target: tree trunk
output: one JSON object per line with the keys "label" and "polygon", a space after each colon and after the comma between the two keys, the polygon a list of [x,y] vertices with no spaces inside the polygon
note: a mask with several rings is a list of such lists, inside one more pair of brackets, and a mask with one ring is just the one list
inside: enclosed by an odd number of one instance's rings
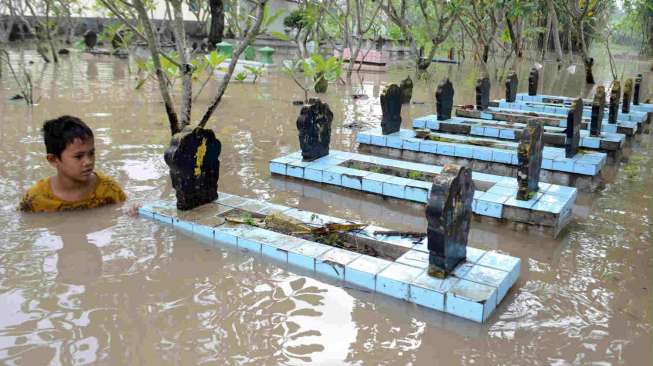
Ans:
{"label": "tree trunk", "polygon": [[552,24],[552,17],[551,13],[547,13],[547,23],[545,35],[542,47],[541,58],[542,61],[544,61],[546,53],[548,52],[549,48],[549,43]]}
{"label": "tree trunk", "polygon": [[209,0],[210,12],[211,17],[209,35],[208,34],[209,49],[215,49],[217,43],[221,42],[223,38],[224,26],[224,9],[223,0]]}
{"label": "tree trunk", "polygon": [[557,61],[560,62],[563,57],[562,49],[560,39],[559,28],[559,24],[553,0],[547,0],[547,5],[549,13],[551,17],[551,31],[552,31],[555,50],[557,57]]}

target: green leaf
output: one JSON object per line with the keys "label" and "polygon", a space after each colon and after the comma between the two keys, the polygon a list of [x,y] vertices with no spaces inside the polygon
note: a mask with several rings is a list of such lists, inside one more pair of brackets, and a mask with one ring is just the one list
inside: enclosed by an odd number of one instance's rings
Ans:
{"label": "green leaf", "polygon": [[281,32],[273,31],[269,33],[271,36],[279,40],[286,41],[290,40],[289,39],[289,37],[285,34]]}

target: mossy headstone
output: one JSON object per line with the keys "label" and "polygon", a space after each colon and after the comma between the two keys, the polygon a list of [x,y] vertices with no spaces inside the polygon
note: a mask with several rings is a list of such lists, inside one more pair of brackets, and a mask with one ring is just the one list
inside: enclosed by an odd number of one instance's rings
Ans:
{"label": "mossy headstone", "polygon": [[83,34],[84,43],[87,49],[93,49],[97,43],[97,33],[93,30],[88,30]]}
{"label": "mossy headstone", "polygon": [[436,91],[436,104],[437,120],[447,120],[451,119],[454,97],[454,89],[452,84],[448,78],[444,78],[438,85]]}
{"label": "mossy headstone", "polygon": [[395,84],[391,84],[383,90],[380,96],[380,101],[382,112],[382,118],[381,122],[382,132],[385,135],[397,132],[400,130],[401,123],[402,89]]}
{"label": "mossy headstone", "polygon": [[505,97],[507,102],[511,102],[511,103],[516,101],[517,90],[518,84],[518,79],[517,74],[513,71],[511,71],[508,75],[506,79],[505,85],[506,89],[506,95]]}
{"label": "mossy headstone", "polygon": [[401,94],[401,103],[404,104],[408,104],[411,102],[413,89],[413,83],[412,79],[408,76],[406,79],[402,80],[400,84]]}
{"label": "mossy headstone", "polygon": [[485,110],[489,107],[490,87],[490,82],[489,77],[486,75],[477,79],[475,88],[476,94],[476,110]]}
{"label": "mossy headstone", "polygon": [[580,138],[580,132],[582,120],[583,103],[582,99],[579,98],[573,101],[569,111],[568,111],[566,132],[565,155],[567,158],[571,158],[577,154]]}
{"label": "mossy headstone", "polygon": [[622,113],[627,114],[630,112],[630,105],[632,97],[633,89],[633,80],[630,78],[625,81],[623,93],[622,108]]}
{"label": "mossy headstone", "polygon": [[610,93],[609,106],[608,123],[613,124],[617,123],[617,116],[618,118],[620,99],[621,93],[620,80],[613,80]]}
{"label": "mossy headstone", "polygon": [[640,103],[640,94],[642,79],[642,74],[638,74],[635,80],[633,96],[633,104],[635,105],[639,105]]}
{"label": "mossy headstone", "polygon": [[427,245],[429,253],[428,275],[439,278],[443,278],[449,275],[461,261],[466,259],[466,249],[472,212],[472,204],[474,192],[474,184],[472,180],[471,171],[468,167],[464,167],[446,164],[440,173],[434,177],[425,212],[428,224],[427,231]]}
{"label": "mossy headstone", "polygon": [[526,201],[531,199],[539,189],[539,179],[542,162],[543,148],[543,128],[542,123],[535,120],[530,120],[522,132],[518,148],[518,169],[517,176],[518,186],[517,199]]}
{"label": "mossy headstone", "polygon": [[310,104],[303,106],[297,119],[296,123],[299,134],[299,139],[302,155],[304,161],[312,161],[329,154],[329,149],[331,130],[331,126],[333,118],[333,114],[328,105],[322,102],[317,98]]}
{"label": "mossy headstone", "polygon": [[592,103],[591,117],[590,126],[590,136],[601,136],[601,129],[604,116],[605,102],[606,97],[605,93],[605,89],[603,85],[598,86]]}
{"label": "mossy headstone", "polygon": [[173,187],[176,191],[177,205],[178,210],[189,210],[207,203],[213,202],[218,198],[219,158],[221,150],[221,144],[212,130],[199,128],[192,129],[188,127],[174,135],[169,146],[164,155],[165,162],[169,167]]}
{"label": "mossy headstone", "polygon": [[538,86],[539,82],[539,71],[535,68],[531,68],[529,75],[528,84],[528,94],[529,96],[533,96],[537,95]]}

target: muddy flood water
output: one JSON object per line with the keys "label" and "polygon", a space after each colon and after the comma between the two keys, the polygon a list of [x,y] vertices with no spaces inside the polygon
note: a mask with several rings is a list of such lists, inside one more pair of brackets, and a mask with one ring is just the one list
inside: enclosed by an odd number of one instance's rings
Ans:
{"label": "muddy flood water", "polygon": [[[124,212],[132,203],[175,198],[162,154],[169,141],[168,126],[155,82],[139,90],[125,60],[74,53],[57,65],[43,66],[35,53],[13,51],[14,62],[35,60],[32,70],[39,105],[29,110],[22,101],[7,101],[17,90],[5,68],[0,84],[0,363],[30,365],[50,364],[181,365],[201,364],[440,365],[651,365],[652,337],[651,224],[653,163],[651,134],[639,135],[629,152],[631,176],[620,170],[600,192],[579,197],[572,225],[557,239],[474,221],[469,246],[499,250],[522,259],[521,277],[485,325],[475,323],[309,276],[295,269],[224,246],[210,244],[147,219],[128,217]],[[272,71],[256,84],[232,82],[220,107],[209,123],[223,143],[219,190],[335,216],[360,220],[396,230],[426,230],[423,206],[327,186],[270,176],[268,160],[300,149],[295,122],[299,109],[290,102],[303,96],[286,76]],[[55,171],[46,163],[40,128],[44,120],[64,114],[80,116],[96,133],[97,169],[117,178],[129,196],[127,204],[88,211],[40,215],[22,214],[14,209],[25,188]],[[335,114],[331,148],[356,152],[356,127],[377,126],[381,117],[378,95],[387,83],[402,80],[410,71],[396,68],[386,73],[355,77],[352,87],[331,84],[325,98]],[[403,110],[404,128],[409,128],[413,117],[434,113],[434,85],[446,74],[454,81],[456,103],[473,104],[474,64],[442,65],[432,66],[433,82],[417,81],[412,106]],[[574,96],[594,94],[584,86],[581,66],[574,75],[546,63],[543,72],[543,93]],[[629,75],[646,71],[648,63],[618,59],[618,69]],[[202,114],[211,94],[207,89],[194,107],[194,116]],[[596,65],[596,80],[612,79],[607,65]],[[520,69],[520,92],[527,89],[528,61]],[[501,97],[505,90],[493,80],[493,97]],[[364,93],[370,98],[352,99],[352,93]],[[652,91],[650,72],[644,79]]]}

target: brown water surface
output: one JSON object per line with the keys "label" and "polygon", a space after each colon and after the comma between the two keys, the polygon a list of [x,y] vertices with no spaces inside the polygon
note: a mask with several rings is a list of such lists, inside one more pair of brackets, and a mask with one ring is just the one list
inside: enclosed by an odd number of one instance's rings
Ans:
{"label": "brown water surface", "polygon": [[[639,173],[631,179],[622,170],[604,190],[580,199],[572,226],[557,240],[474,221],[469,245],[499,250],[522,258],[521,278],[485,326],[330,282],[246,253],[210,244],[145,219],[131,219],[123,213],[130,203],[174,198],[162,154],[170,135],[154,82],[135,92],[135,81],[124,60],[80,54],[65,57],[62,64],[43,66],[33,52],[15,52],[13,60],[36,61],[31,67],[40,101],[33,109],[7,99],[17,92],[5,69],[0,84],[0,362],[10,364],[328,364],[451,365],[544,364],[651,365],[651,214],[653,165],[650,134],[639,137],[632,148],[631,161]],[[299,149],[295,121],[299,109],[290,100],[302,98],[298,89],[286,77],[271,72],[257,85],[233,83],[210,124],[223,143],[220,190],[397,229],[424,230],[423,206],[269,175],[268,160]],[[39,215],[19,214],[14,207],[27,186],[54,172],[46,163],[40,129],[43,120],[69,113],[83,118],[96,131],[97,168],[116,178],[130,195],[128,204],[89,211]],[[335,114],[331,148],[355,151],[355,129],[342,127],[355,122],[365,128],[377,125],[381,114],[377,97],[385,84],[404,78],[408,70],[395,69],[385,74],[367,74],[352,87],[332,85],[326,97]],[[411,117],[432,113],[435,81],[448,74],[456,88],[456,103],[472,104],[475,66],[436,65],[434,82],[417,82],[413,100],[421,102],[403,110],[404,126],[409,128]],[[546,63],[542,77],[545,94],[589,95],[582,82],[582,69],[573,76]],[[618,64],[629,75],[647,65],[629,59]],[[205,93],[194,107],[194,116],[202,113],[211,93]],[[526,89],[528,64],[520,68],[521,91]],[[598,63],[597,80],[608,80],[609,70]],[[370,98],[353,100],[351,93],[366,93]],[[494,87],[493,97],[501,97],[504,87]]]}

